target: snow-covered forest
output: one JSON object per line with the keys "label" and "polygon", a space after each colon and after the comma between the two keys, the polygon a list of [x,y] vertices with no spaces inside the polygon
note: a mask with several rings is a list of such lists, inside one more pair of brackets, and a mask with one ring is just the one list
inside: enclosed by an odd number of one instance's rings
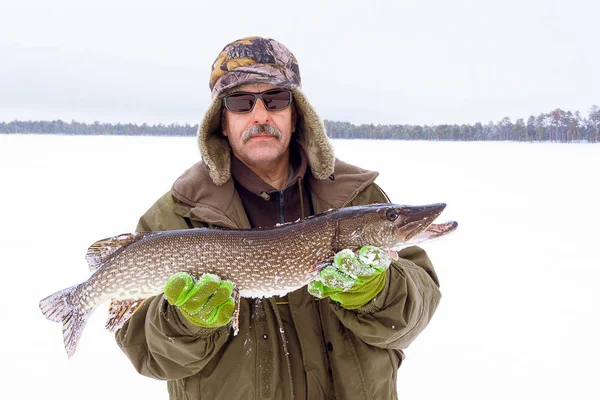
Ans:
{"label": "snow-covered forest", "polygon": [[[596,142],[600,141],[600,107],[592,106],[587,117],[582,116],[580,112],[574,112],[557,109],[551,112],[529,117],[527,120],[520,118],[513,122],[508,116],[497,122],[468,124],[414,125],[393,124],[383,125],[366,124],[356,125],[348,122],[324,120],[329,137],[336,139],[380,139],[466,141],[523,141]],[[97,122],[90,124],[73,121],[67,122],[61,120],[45,121],[16,121],[0,123],[0,133],[23,133],[85,135],[121,135],[144,136],[195,136],[198,125],[180,124],[161,124],[103,123]]]}

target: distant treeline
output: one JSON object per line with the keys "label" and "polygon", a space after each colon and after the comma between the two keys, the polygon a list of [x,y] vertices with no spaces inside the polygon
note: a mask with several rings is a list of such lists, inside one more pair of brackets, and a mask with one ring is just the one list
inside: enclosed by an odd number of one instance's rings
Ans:
{"label": "distant treeline", "polygon": [[[574,113],[557,109],[549,113],[529,117],[526,121],[522,118],[512,122],[507,116],[498,122],[468,124],[414,125],[377,125],[369,124],[355,125],[348,122],[324,120],[329,137],[333,138],[356,139],[439,140],[470,141],[548,141],[571,142],[575,141],[600,142],[600,108],[592,105],[587,118],[582,117],[578,111]],[[90,124],[73,121],[69,123],[61,120],[53,121],[24,121],[0,122],[0,133],[17,134],[34,133],[39,134],[94,135],[172,136],[194,136],[199,125],[161,124],[155,125],[141,124],[116,124],[95,122]]]}

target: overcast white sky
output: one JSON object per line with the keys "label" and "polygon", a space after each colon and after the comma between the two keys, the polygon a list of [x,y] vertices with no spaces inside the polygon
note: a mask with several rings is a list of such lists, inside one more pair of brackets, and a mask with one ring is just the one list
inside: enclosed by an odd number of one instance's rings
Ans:
{"label": "overcast white sky", "polygon": [[590,0],[550,1],[533,0],[479,1],[323,1],[282,2],[238,1],[217,2],[183,1],[104,1],[91,7],[79,1],[0,0],[0,121],[50,119],[111,122],[198,123],[209,100],[208,78],[211,64],[225,44],[248,35],[270,36],[284,43],[299,58],[304,90],[323,118],[358,123],[396,123],[419,124],[494,122],[508,115],[513,121],[559,108],[581,112],[585,117],[593,104],[600,105],[600,53],[598,49],[599,2]]}

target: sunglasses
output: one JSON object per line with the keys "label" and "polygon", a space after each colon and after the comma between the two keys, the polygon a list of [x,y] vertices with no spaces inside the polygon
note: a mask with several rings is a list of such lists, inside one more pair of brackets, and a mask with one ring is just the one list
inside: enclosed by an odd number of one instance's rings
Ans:
{"label": "sunglasses", "polygon": [[230,112],[237,113],[247,113],[252,111],[258,99],[261,99],[266,109],[270,111],[277,111],[285,109],[291,105],[292,101],[292,94],[290,90],[272,89],[260,93],[242,92],[233,93],[224,98],[224,105]]}

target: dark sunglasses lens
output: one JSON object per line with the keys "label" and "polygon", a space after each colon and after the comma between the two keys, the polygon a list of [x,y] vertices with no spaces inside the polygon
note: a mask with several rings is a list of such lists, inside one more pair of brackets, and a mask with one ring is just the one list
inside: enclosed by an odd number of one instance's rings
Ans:
{"label": "dark sunglasses lens", "polygon": [[231,111],[240,113],[247,112],[251,111],[254,105],[255,99],[254,95],[246,94],[233,94],[226,97],[225,101],[226,103],[226,107]]}
{"label": "dark sunglasses lens", "polygon": [[266,108],[269,110],[281,110],[287,108],[291,104],[291,100],[292,96],[291,92],[282,90],[274,90],[263,93],[262,98]]}

